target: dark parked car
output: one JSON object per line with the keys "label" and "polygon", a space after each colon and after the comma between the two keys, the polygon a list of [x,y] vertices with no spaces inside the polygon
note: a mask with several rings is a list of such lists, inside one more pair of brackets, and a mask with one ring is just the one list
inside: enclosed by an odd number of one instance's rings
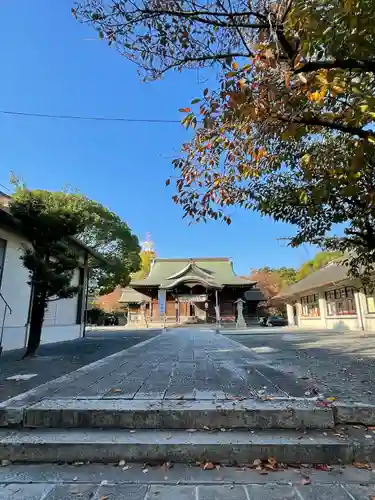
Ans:
{"label": "dark parked car", "polygon": [[265,317],[260,317],[259,320],[259,325],[261,326],[265,326],[263,327],[267,326],[267,319],[269,318]]}
{"label": "dark parked car", "polygon": [[271,327],[274,326],[286,326],[288,325],[288,321],[284,318],[280,316],[270,316],[267,318],[266,325],[267,326]]}

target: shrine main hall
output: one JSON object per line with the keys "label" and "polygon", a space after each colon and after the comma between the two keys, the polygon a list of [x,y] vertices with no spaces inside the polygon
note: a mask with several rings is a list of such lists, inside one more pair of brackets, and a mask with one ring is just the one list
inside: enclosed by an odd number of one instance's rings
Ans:
{"label": "shrine main hall", "polygon": [[123,310],[127,311],[128,323],[136,323],[145,318],[150,322],[166,321],[180,323],[214,323],[218,321],[225,323],[236,322],[237,304],[240,299],[243,305],[243,316],[249,321],[256,318],[257,307],[260,302],[265,300],[261,292],[256,286],[256,282],[236,275],[234,271],[232,261],[228,258],[194,258],[188,259],[174,258],[170,259],[156,258],[152,263],[149,275],[143,280],[131,282],[129,287],[123,289],[120,301]]}

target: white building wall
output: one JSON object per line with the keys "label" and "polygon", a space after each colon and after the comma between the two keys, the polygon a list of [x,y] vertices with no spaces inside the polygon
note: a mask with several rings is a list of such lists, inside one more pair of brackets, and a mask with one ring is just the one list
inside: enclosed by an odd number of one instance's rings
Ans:
{"label": "white building wall", "polygon": [[[375,331],[375,314],[367,314],[367,308],[366,297],[362,289],[354,293],[354,297],[356,305],[357,314],[349,315],[328,316],[327,311],[327,305],[325,296],[325,292],[331,290],[332,286],[328,288],[306,292],[302,295],[309,295],[315,293],[319,293],[319,303],[320,317],[305,317],[301,315],[301,307],[297,307],[298,315],[298,326],[302,328],[315,329],[331,329],[336,331],[359,330]],[[338,283],[334,288],[339,288],[342,286],[349,286],[352,284],[347,282],[345,283]],[[294,300],[299,304],[301,299],[294,297]],[[356,287],[359,284],[353,281],[352,286]]]}
{"label": "white building wall", "polygon": [[[3,334],[2,345],[3,351],[14,349],[23,348],[27,345],[28,327],[27,323],[30,300],[30,287],[28,283],[28,272],[20,259],[22,252],[22,245],[27,243],[19,236],[0,228],[0,238],[7,241],[1,287],[0,291],[12,310],[12,314],[6,313]],[[47,309],[41,339],[42,344],[75,339],[82,336],[83,325],[76,323],[78,302],[77,295],[70,299],[61,299],[50,303]],[[5,306],[4,302],[0,298],[0,332],[3,319]],[[73,284],[78,284],[79,274],[78,269],[75,274]]]}
{"label": "white building wall", "polygon": [[338,331],[353,330],[361,330],[357,315],[349,315],[346,316],[327,317],[327,329],[333,329]]}
{"label": "white building wall", "polygon": [[302,327],[312,329],[310,328],[317,329],[321,329],[326,327],[324,320],[320,317],[301,317],[299,322],[299,326]]}

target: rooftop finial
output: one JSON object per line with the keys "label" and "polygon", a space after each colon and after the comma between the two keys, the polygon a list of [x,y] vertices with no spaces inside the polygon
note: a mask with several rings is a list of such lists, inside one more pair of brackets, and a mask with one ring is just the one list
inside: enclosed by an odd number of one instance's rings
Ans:
{"label": "rooftop finial", "polygon": [[141,248],[143,252],[150,252],[155,253],[154,244],[151,240],[151,238],[150,233],[146,233],[146,240],[141,243]]}

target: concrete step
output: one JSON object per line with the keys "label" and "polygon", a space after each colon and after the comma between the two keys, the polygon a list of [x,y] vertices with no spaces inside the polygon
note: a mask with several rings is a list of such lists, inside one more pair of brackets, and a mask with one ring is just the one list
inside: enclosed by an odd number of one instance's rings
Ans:
{"label": "concrete step", "polygon": [[288,464],[316,464],[320,463],[333,464],[337,463],[350,464],[353,460],[373,459],[374,439],[370,444],[363,445],[356,439],[344,436],[339,436],[332,431],[324,432],[311,431],[306,433],[301,433],[290,431],[239,431],[225,432],[153,431],[149,430],[133,431],[106,429],[76,430],[36,429],[32,430],[6,431],[3,428],[0,432],[0,460],[10,460],[14,462],[32,463],[43,462],[47,463],[85,461],[101,463],[112,463],[122,459],[131,462],[163,463],[167,461],[186,463],[208,461],[225,464],[252,464],[254,460],[276,457],[278,461]]}
{"label": "concrete step", "polygon": [[318,407],[314,401],[257,401],[253,400],[233,401],[208,401],[164,400],[160,401],[144,400],[123,400],[117,399],[95,400],[87,399],[45,400],[24,409],[22,426],[28,428],[100,428],[137,429],[203,429],[207,430],[222,429],[332,429],[335,425],[332,407]]}

